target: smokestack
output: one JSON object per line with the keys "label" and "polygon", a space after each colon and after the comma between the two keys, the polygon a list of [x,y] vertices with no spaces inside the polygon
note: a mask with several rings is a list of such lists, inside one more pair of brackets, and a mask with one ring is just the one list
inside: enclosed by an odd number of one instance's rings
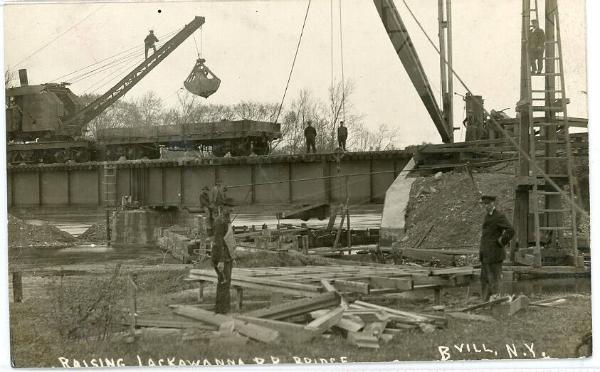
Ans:
{"label": "smokestack", "polygon": [[20,83],[21,86],[27,86],[28,84],[28,82],[27,69],[19,69],[18,71]]}

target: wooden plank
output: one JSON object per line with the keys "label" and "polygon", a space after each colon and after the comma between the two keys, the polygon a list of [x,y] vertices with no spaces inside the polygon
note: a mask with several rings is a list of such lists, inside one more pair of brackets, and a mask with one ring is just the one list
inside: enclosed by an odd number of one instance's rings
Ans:
{"label": "wooden plank", "polygon": [[374,336],[379,338],[385,329],[387,324],[387,321],[381,321],[379,322],[373,322],[366,325],[362,331],[362,333],[370,336]]}
{"label": "wooden plank", "polygon": [[[310,292],[317,292],[321,291],[320,286],[281,281],[271,279],[252,277],[244,276],[234,272],[232,275],[232,280],[243,282],[247,282],[271,286],[277,286],[291,289],[295,289]],[[214,271],[210,270],[206,270],[192,269],[190,272],[190,277],[217,277],[217,275]]]}
{"label": "wooden plank", "polygon": [[486,302],[478,304],[463,308],[458,310],[460,312],[465,312],[473,310],[484,307],[490,305],[508,301],[510,300],[510,297],[506,296],[501,298]]}
{"label": "wooden plank", "polygon": [[297,315],[308,313],[315,310],[338,305],[341,302],[338,294],[334,292],[327,292],[308,299],[302,299],[291,301],[268,307],[248,312],[244,314],[246,316],[278,320]]}
{"label": "wooden plank", "polygon": [[339,322],[342,317],[343,313],[345,309],[340,306],[331,310],[322,316],[315,319],[311,322],[305,326],[305,329],[310,330],[317,330],[323,332],[327,330]]}
{"label": "wooden plank", "polygon": [[[319,294],[318,292],[301,290],[276,286],[272,286],[261,284],[259,284],[232,279],[231,284],[232,286],[236,286],[270,292],[277,292],[290,295],[302,296],[309,297],[313,297]],[[189,278],[194,281],[206,281],[211,282],[216,284],[218,281],[218,277],[200,276],[196,276]]]}
{"label": "wooden plank", "polygon": [[[178,320],[158,319],[138,317],[136,320],[136,325],[139,327],[169,328],[176,328],[183,329],[190,328],[208,330],[214,330],[217,328],[215,326],[207,325],[200,322]],[[123,322],[124,325],[130,325],[132,322],[126,319]]]}
{"label": "wooden plank", "polygon": [[383,306],[372,304],[366,302],[360,301],[356,301],[352,304],[375,310],[383,311],[392,315],[399,315],[403,317],[406,317],[415,321],[421,322],[425,322],[430,321],[435,319],[440,320],[445,318],[443,317],[428,315],[420,314],[412,312],[398,310]]}
{"label": "wooden plank", "polygon": [[250,323],[275,330],[285,339],[296,343],[308,342],[322,333],[317,330],[313,330],[307,329],[302,325],[288,322],[284,322],[270,319],[259,318],[242,315],[236,315],[235,318]]}
{"label": "wooden plank", "polygon": [[347,341],[351,344],[363,348],[379,349],[379,341],[378,337],[366,335],[361,332],[348,332]]}
{"label": "wooden plank", "polygon": [[473,314],[461,312],[450,312],[445,314],[448,316],[457,319],[469,321],[478,321],[494,323],[498,321],[497,320],[490,316],[485,315]]}
{"label": "wooden plank", "polygon": [[274,344],[278,342],[280,337],[279,332],[253,324],[234,319],[232,317],[220,314],[215,314],[211,312],[190,306],[182,306],[174,309],[174,312],[179,315],[202,321],[209,324],[215,325],[220,327],[223,323],[234,321],[235,330],[241,334],[251,338],[262,342]]}
{"label": "wooden plank", "polygon": [[336,279],[333,281],[336,288],[340,291],[345,292],[358,293],[368,295],[370,287],[369,283],[356,281],[343,280],[339,279]]}
{"label": "wooden plank", "polygon": [[444,265],[454,265],[454,257],[446,254],[433,252],[427,251],[429,252],[424,252],[418,249],[407,248],[403,248],[401,251],[402,256],[415,260],[424,261],[428,262],[434,260],[438,261]]}
{"label": "wooden plank", "polygon": [[413,289],[413,282],[411,278],[390,278],[377,276],[373,276],[369,278],[369,283],[372,288],[391,288],[396,289],[400,291],[408,291]]}
{"label": "wooden plank", "polygon": [[508,315],[511,316],[518,312],[519,311],[525,309],[529,306],[529,298],[523,295],[519,295],[517,298],[512,301],[508,303],[509,307]]}
{"label": "wooden plank", "polygon": [[[360,331],[365,325],[365,323],[360,317],[353,315],[346,314],[344,313],[341,319],[334,326],[338,328],[343,329],[347,331],[356,332]],[[324,316],[328,311],[327,309],[323,309],[319,310],[316,310],[310,313],[311,317],[314,319]]]}
{"label": "wooden plank", "polygon": [[430,275],[433,276],[437,276],[452,275],[456,276],[467,275],[473,275],[474,271],[473,267],[459,267],[455,268],[433,269],[430,270]]}

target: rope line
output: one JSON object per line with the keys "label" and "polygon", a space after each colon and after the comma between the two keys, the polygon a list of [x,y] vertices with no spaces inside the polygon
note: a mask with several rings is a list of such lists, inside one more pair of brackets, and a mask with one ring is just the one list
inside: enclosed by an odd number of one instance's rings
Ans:
{"label": "rope line", "polygon": [[343,39],[342,15],[342,0],[339,0],[339,21],[340,43],[340,49],[341,71],[341,76],[342,96],[342,100],[341,104],[342,108],[342,116],[344,121],[346,121],[345,108],[345,88],[344,65]]}
{"label": "rope line", "polygon": [[[132,55],[136,53],[143,53],[143,48],[142,50],[138,44],[113,55],[79,69],[75,70],[71,72],[60,76],[51,80],[51,83],[67,77],[71,80],[75,80],[83,75],[88,75],[90,72],[98,70],[98,67],[90,71],[84,71],[87,69],[98,65],[104,63],[103,66],[109,66],[110,64],[119,63],[120,59],[127,58]],[[175,34],[179,30],[175,30],[168,33],[163,36],[159,36],[163,39],[166,38],[170,39],[171,36]],[[165,42],[160,42],[159,45],[163,45]],[[73,77],[70,76],[76,74],[78,74]]]}
{"label": "rope line", "polygon": [[86,20],[94,14],[105,5],[101,5],[92,11],[85,17],[78,22],[61,33],[59,34],[50,41],[46,43],[37,49],[26,57],[19,61],[19,62],[15,64],[18,65],[22,63],[30,58],[39,52],[44,49],[57,40],[65,34],[73,29]]}
{"label": "rope line", "polygon": [[[557,185],[555,181],[551,179],[545,171],[531,158],[527,152],[523,150],[512,136],[493,118],[485,108],[481,104],[481,108],[486,115],[490,117],[490,122],[500,131],[517,150],[523,158],[525,158],[532,166],[537,174],[543,177],[563,198],[567,199],[571,206],[580,213],[588,218],[590,217],[588,212],[576,203],[562,188]],[[406,2],[406,0],[402,0],[404,4],[413,18],[432,46],[441,57],[446,65],[447,63],[445,56],[441,56],[440,51],[424,29],[420,21],[416,17]],[[467,92],[472,93],[466,84],[453,67],[452,70],[453,75],[458,79],[460,83]]]}
{"label": "rope line", "polygon": [[285,98],[287,92],[294,68],[297,57],[301,43],[310,7],[312,0],[309,0],[308,3],[305,14],[300,34],[290,71],[285,88],[281,102],[279,106],[275,120],[275,123],[277,123],[279,117],[282,109]]}

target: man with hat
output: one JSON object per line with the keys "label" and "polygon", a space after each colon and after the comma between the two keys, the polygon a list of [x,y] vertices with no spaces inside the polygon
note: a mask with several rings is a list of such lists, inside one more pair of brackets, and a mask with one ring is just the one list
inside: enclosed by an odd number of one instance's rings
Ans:
{"label": "man with hat", "polygon": [[337,130],[337,135],[339,147],[340,148],[344,151],[346,151],[346,143],[348,135],[347,127],[344,126],[344,121],[340,121],[340,124]]}
{"label": "man with hat", "polygon": [[155,35],[153,30],[150,30],[149,33],[144,40],[145,48],[145,57],[147,60],[148,56],[148,51],[153,48],[153,53],[156,53],[156,50],[155,43],[159,41]]}
{"label": "man with hat", "polygon": [[540,27],[539,29],[538,20],[531,20],[531,28],[528,36],[530,64],[532,74],[541,74],[543,69],[544,63],[545,39],[545,33]]}
{"label": "man with hat", "polygon": [[317,133],[315,128],[312,125],[312,121],[308,120],[310,121],[307,121],[307,126],[304,131],[305,140],[306,140],[307,153],[311,153],[311,148],[313,153],[317,153],[316,152],[315,142]]}
{"label": "man with hat", "polygon": [[506,257],[505,247],[510,241],[514,235],[514,229],[506,217],[502,213],[497,210],[495,205],[496,197],[491,195],[482,195],[481,202],[485,209],[486,213],[482,227],[482,232],[479,255],[481,263],[481,275],[482,299],[487,302],[493,294],[497,294],[502,271],[502,263]]}

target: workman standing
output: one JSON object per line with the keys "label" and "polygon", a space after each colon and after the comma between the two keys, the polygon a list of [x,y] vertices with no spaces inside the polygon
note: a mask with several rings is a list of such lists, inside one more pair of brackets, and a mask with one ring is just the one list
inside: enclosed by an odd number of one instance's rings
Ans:
{"label": "workman standing", "polygon": [[529,37],[528,44],[529,42],[529,53],[531,69],[531,74],[541,74],[544,67],[545,36],[544,30],[540,29],[538,24],[538,20],[531,20],[531,26],[528,37]]}
{"label": "workman standing", "polygon": [[156,48],[155,43],[159,41],[155,35],[153,30],[150,30],[149,33],[144,40],[145,48],[145,57],[147,60],[148,56],[148,51],[153,48],[153,53],[156,53]]}
{"label": "workman standing", "polygon": [[482,227],[482,232],[479,255],[481,263],[481,295],[483,300],[487,302],[493,294],[497,294],[502,272],[502,263],[506,257],[505,247],[510,241],[514,235],[514,229],[506,217],[501,212],[497,210],[495,204],[496,196],[484,195],[481,198],[481,202],[485,209],[486,213]]}
{"label": "workman standing", "polygon": [[340,124],[337,130],[337,135],[339,147],[340,148],[344,151],[346,151],[346,142],[348,135],[347,127],[344,126],[344,121],[340,121]]}
{"label": "workman standing", "polygon": [[218,280],[217,284],[216,293],[215,313],[220,314],[227,314],[230,310],[230,289],[232,273],[233,259],[225,239],[227,233],[229,229],[229,214],[223,208],[219,207],[216,215],[213,220],[213,231],[214,233],[211,254],[211,260],[217,275]]}
{"label": "workman standing", "polygon": [[307,153],[310,153],[312,147],[313,153],[316,153],[316,149],[315,142],[317,133],[315,128],[312,126],[312,122],[310,120],[307,122],[307,126],[304,131],[305,140],[306,140]]}

